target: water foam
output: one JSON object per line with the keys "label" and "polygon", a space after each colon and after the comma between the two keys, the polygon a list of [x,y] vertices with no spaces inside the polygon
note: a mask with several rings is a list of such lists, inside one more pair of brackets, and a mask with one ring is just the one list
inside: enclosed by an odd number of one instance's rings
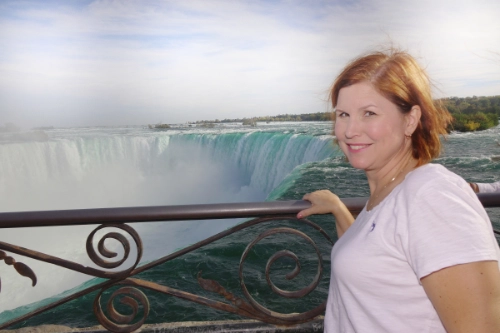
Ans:
{"label": "water foam", "polygon": [[[44,142],[20,142],[0,144],[0,211],[19,211],[76,209],[106,207],[167,205],[228,202],[261,201],[298,165],[332,156],[331,137],[288,133],[281,131],[239,131],[235,130],[152,132],[139,129],[132,130],[120,129],[68,129],[49,131],[49,140]],[[29,288],[29,280],[20,277],[10,266],[2,270],[2,291],[0,299],[0,311],[39,300],[76,286],[89,277],[13,254],[16,260],[28,264],[40,278],[36,288]],[[69,227],[1,230],[0,240],[44,252],[93,267],[84,250],[85,241],[93,226]],[[139,232],[145,245],[144,260],[151,260],[197,241],[230,226],[235,221],[199,222],[143,223],[134,226]],[[108,244],[113,248],[118,244]]]}

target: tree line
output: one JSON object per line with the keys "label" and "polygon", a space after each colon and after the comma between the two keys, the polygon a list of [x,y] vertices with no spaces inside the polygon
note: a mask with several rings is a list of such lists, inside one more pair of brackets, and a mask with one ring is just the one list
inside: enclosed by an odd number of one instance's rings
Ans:
{"label": "tree line", "polygon": [[288,114],[282,114],[275,116],[266,116],[246,118],[225,119],[221,120],[217,119],[213,121],[209,121],[205,120],[199,121],[194,122],[194,124],[215,123],[228,123],[241,122],[245,125],[253,125],[257,122],[272,122],[295,121],[331,121],[331,112],[318,112],[316,113],[300,114],[296,115]]}
{"label": "tree line", "polygon": [[[476,96],[463,98],[459,97],[448,97],[436,101],[441,104],[453,115],[453,120],[448,129],[450,131],[458,131],[462,132],[482,130],[497,126],[499,124],[498,119],[500,116],[500,95],[495,96],[481,97]],[[255,126],[257,122],[271,122],[294,121],[331,121],[331,112],[318,112],[312,113],[294,115],[290,114],[283,114],[275,116],[271,116],[231,119],[227,119],[211,121],[197,121],[196,124],[219,123],[240,122],[244,125]]]}
{"label": "tree line", "polygon": [[453,121],[448,130],[453,130],[463,132],[482,130],[497,126],[499,124],[498,119],[500,115],[500,96],[479,97],[475,96],[462,98],[456,97],[445,98],[440,100],[443,104],[453,116]]}

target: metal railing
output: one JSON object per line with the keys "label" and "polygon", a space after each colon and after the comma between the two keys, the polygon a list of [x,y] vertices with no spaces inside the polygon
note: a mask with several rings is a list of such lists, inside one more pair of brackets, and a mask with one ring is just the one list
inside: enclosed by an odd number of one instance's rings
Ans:
{"label": "metal railing", "polygon": [[[301,313],[279,313],[269,309],[258,303],[248,291],[244,281],[243,264],[253,246],[266,237],[276,234],[289,234],[299,237],[313,247],[316,253],[318,264],[316,275],[309,285],[297,291],[284,291],[277,287],[271,280],[269,271],[274,262],[284,257],[295,261],[295,268],[286,278],[293,279],[300,271],[300,264],[296,254],[288,250],[279,251],[270,257],[267,263],[265,274],[268,285],[274,293],[286,298],[301,298],[312,292],[318,285],[323,272],[322,254],[314,240],[301,230],[288,227],[279,227],[273,226],[260,234],[244,250],[240,259],[239,274],[240,284],[244,299],[227,290],[216,281],[202,278],[200,271],[197,276],[198,284],[206,291],[215,293],[223,297],[225,301],[216,300],[135,277],[138,274],[200,248],[241,230],[267,222],[278,220],[292,220],[306,227],[316,230],[331,246],[333,242],[332,238],[318,225],[307,219],[297,219],[296,215],[299,211],[309,207],[310,203],[303,201],[275,201],[273,202],[218,204],[90,209],[74,210],[0,213],[0,228],[19,228],[53,226],[98,225],[87,238],[86,249],[88,256],[100,268],[94,268],[39,252],[0,241],[0,259],[8,265],[12,265],[20,275],[30,278],[34,287],[38,278],[31,268],[9,256],[7,252],[31,258],[95,277],[105,278],[106,280],[83,290],[0,325],[0,329],[6,328],[77,298],[95,291],[99,291],[94,301],[94,312],[100,324],[108,330],[115,332],[131,332],[141,327],[145,322],[150,311],[148,299],[141,289],[153,291],[193,302],[215,309],[272,324],[289,326],[309,322],[324,312],[326,301],[311,309]],[[167,221],[229,219],[234,218],[253,218],[197,243],[143,265],[139,266],[143,250],[141,236],[128,223]],[[104,244],[106,239],[116,239],[123,247],[123,258],[114,262],[106,260],[117,255],[108,250]],[[344,198],[343,201],[351,212],[355,214],[361,211],[366,203],[367,198]],[[484,207],[500,207],[500,194],[478,194]],[[132,315],[123,315],[114,308],[113,301],[119,297],[132,309]],[[101,295],[112,286],[119,286],[107,302],[107,316],[101,304]],[[119,270],[120,266],[127,260],[131,252],[130,237],[135,245],[136,250],[134,263],[126,269]],[[97,231],[109,227],[122,230],[107,233],[98,240],[94,239]],[[140,309],[143,318],[134,318]],[[98,252],[93,248],[96,243]]]}

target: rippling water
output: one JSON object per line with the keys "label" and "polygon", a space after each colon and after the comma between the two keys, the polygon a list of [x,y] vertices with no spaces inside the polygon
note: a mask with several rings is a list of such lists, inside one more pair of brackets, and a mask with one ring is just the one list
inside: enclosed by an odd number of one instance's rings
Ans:
{"label": "rippling water", "polygon": [[[364,173],[351,168],[334,145],[330,135],[331,123],[313,123],[260,123],[256,129],[233,123],[211,129],[180,127],[165,131],[156,131],[141,127],[52,129],[46,132],[48,140],[34,141],[32,136],[1,134],[0,139],[0,211],[14,211],[160,205],[300,199],[305,193],[326,187],[343,197],[367,196],[369,192]],[[239,260],[246,246],[265,226],[258,226],[246,231],[230,236],[144,273],[137,277],[211,298],[222,299],[212,293],[200,290],[195,276],[201,271],[204,278],[217,280],[228,290],[243,298],[237,277]],[[12,267],[2,268],[2,293],[0,297],[0,320],[5,321],[48,302],[65,290],[64,296],[99,281],[15,255],[16,260],[30,265],[39,276],[39,284],[32,289],[25,278],[18,278]],[[279,287],[297,289],[307,285],[315,272],[317,259],[311,255],[311,249],[291,236],[282,236],[264,240],[247,259],[244,266],[245,282],[252,290],[252,295],[266,306],[279,312],[301,312],[319,304],[325,299],[328,287],[328,274],[322,278],[318,289],[305,299],[297,302],[270,297],[264,277],[265,265],[270,255],[285,247],[305,252],[303,273],[291,282],[276,282]],[[499,180],[500,148],[496,141],[500,133],[499,127],[485,131],[465,134],[452,133],[445,142],[445,153],[436,161],[470,181],[485,182]],[[242,221],[169,222],[134,225],[143,239],[146,262],[165,255],[225,229]],[[0,240],[42,251],[87,265],[93,265],[86,256],[84,249],[85,238],[94,227],[60,227],[23,230],[2,230]],[[189,302],[151,292],[146,292],[152,308],[146,323],[189,320],[212,320],[238,317],[202,307]],[[95,296],[94,292],[23,323],[27,326],[49,323],[82,327],[98,324],[91,310]],[[280,281],[294,264],[285,260],[272,271],[273,281]],[[312,218],[335,238],[332,219],[326,215]],[[329,244],[318,235],[312,235],[320,242],[326,271],[329,271]],[[500,215],[497,209],[488,209],[493,224],[500,229]]]}

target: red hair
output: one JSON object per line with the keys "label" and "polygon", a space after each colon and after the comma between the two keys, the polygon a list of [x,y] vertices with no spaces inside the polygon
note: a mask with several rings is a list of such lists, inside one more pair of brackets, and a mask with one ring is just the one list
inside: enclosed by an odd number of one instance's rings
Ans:
{"label": "red hair", "polygon": [[364,81],[370,82],[379,93],[396,105],[403,114],[409,113],[413,106],[419,105],[421,112],[421,117],[418,125],[411,138],[412,142],[412,155],[417,161],[417,165],[422,165],[439,156],[441,149],[440,135],[445,136],[447,132],[447,128],[452,119],[450,113],[439,102],[432,99],[430,82],[426,73],[412,56],[405,52],[391,49],[388,53],[376,52],[359,57],[348,64],[336,79],[330,92],[330,99],[334,109],[337,104],[339,92],[342,88]]}

